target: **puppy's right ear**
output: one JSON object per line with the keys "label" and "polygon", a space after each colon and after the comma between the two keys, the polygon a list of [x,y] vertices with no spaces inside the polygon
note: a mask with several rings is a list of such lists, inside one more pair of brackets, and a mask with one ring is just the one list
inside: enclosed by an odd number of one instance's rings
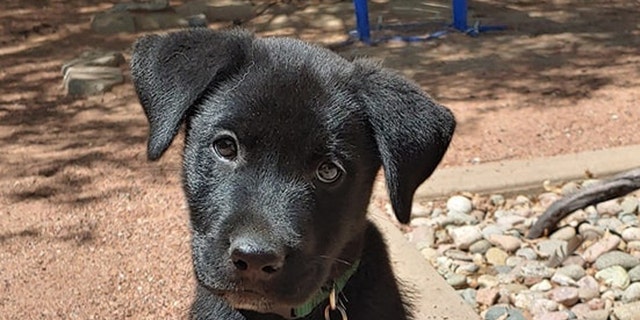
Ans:
{"label": "puppy's right ear", "polygon": [[131,73],[136,91],[149,123],[149,133],[147,151],[149,160],[157,160],[170,145],[177,132],[188,109],[202,96],[212,83],[223,80],[238,71],[248,58],[253,36],[248,32],[237,30],[218,32],[207,29],[197,29],[162,35],[145,36],[137,41],[134,45],[131,63]]}

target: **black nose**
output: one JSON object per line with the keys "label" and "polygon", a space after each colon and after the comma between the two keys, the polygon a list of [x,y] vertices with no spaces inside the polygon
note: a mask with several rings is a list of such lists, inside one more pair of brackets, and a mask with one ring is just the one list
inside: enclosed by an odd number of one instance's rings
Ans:
{"label": "black nose", "polygon": [[275,250],[240,241],[233,244],[230,249],[231,253],[231,259],[236,269],[241,275],[258,279],[266,279],[278,273],[283,266],[285,258],[283,254],[279,254]]}

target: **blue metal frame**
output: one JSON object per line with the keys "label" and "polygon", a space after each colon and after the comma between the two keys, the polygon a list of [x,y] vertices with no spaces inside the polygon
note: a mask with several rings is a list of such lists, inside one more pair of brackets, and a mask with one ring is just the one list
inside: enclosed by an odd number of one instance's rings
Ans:
{"label": "blue metal frame", "polygon": [[[398,40],[410,42],[431,40],[443,36],[448,31],[439,31],[425,37],[415,36],[392,36],[376,40],[372,40],[369,21],[367,0],[353,0],[355,9],[357,27],[355,32],[359,40],[367,44],[369,44],[391,40]],[[467,0],[452,0],[452,17],[453,21],[450,26],[459,31],[471,36],[477,36],[480,32],[490,31],[505,30],[507,26],[482,26],[477,23],[470,27],[467,22],[468,11]]]}

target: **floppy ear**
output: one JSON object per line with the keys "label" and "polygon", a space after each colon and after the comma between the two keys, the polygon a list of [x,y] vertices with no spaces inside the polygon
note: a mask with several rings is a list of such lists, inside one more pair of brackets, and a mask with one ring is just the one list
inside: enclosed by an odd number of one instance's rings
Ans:
{"label": "floppy ear", "polygon": [[236,30],[221,32],[217,32],[207,29],[195,29],[163,35],[144,36],[134,44],[131,66],[131,73],[136,91],[149,123],[149,133],[147,151],[149,160],[157,160],[168,147],[177,133],[188,109],[202,96],[212,83],[220,81],[236,72],[245,62],[249,53],[253,37],[250,33]]}
{"label": "floppy ear", "polygon": [[361,60],[354,62],[361,73],[358,78],[360,97],[365,109],[365,113],[372,130],[385,173],[390,199],[396,216],[401,223],[409,223],[413,197],[418,186],[432,174],[447,150],[455,128],[455,119],[450,110],[434,101],[415,84],[392,72],[385,70],[370,62]]}

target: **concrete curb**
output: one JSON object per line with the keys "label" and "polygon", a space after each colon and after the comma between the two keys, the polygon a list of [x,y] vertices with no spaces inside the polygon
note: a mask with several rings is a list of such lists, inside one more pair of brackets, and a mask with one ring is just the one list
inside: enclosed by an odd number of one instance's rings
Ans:
{"label": "concrete curb", "polygon": [[604,178],[620,172],[640,167],[640,145],[634,145],[581,153],[524,160],[505,161],[472,166],[448,168],[436,170],[432,177],[419,187],[413,200],[430,199],[438,199],[462,192],[467,192],[485,194],[496,193],[509,194],[518,193],[525,194],[542,190],[544,181],[548,180],[553,184],[566,181],[585,179],[587,171],[598,178]]}
{"label": "concrete curb", "polygon": [[480,320],[480,316],[475,313],[470,305],[466,304],[455,291],[422,256],[413,245],[408,242],[398,227],[391,222],[387,214],[381,209],[371,205],[369,209],[369,216],[382,232],[386,239],[395,273],[404,286],[408,287],[414,308],[415,320],[443,319],[450,320]]}

